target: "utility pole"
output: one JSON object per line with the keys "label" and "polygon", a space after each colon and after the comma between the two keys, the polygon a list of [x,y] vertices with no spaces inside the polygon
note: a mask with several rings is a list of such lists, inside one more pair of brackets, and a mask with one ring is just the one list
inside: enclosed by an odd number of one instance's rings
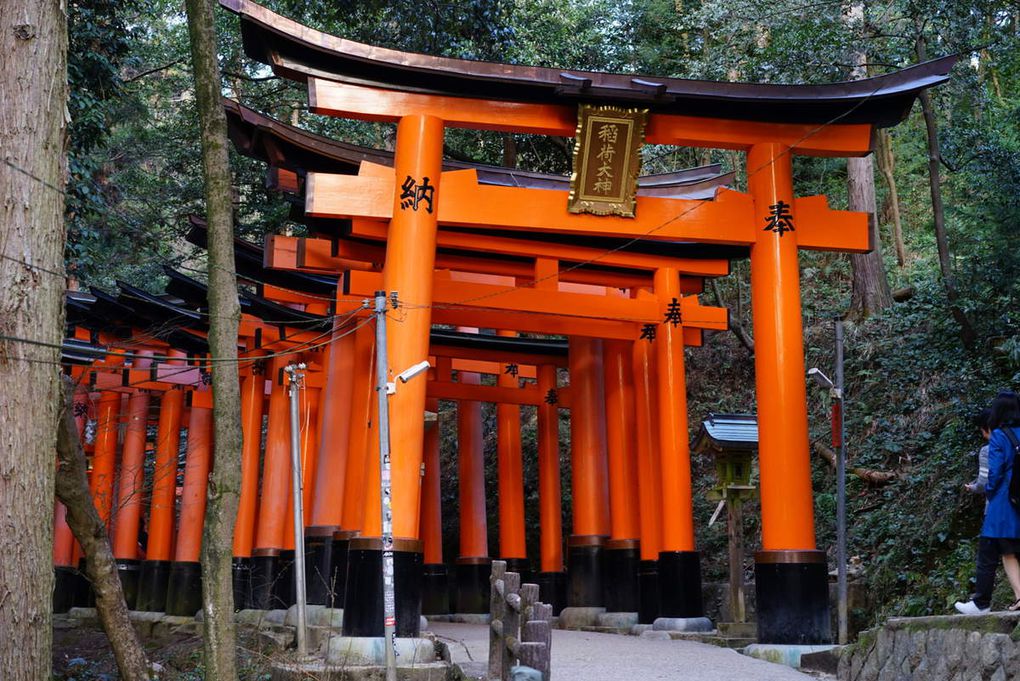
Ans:
{"label": "utility pole", "polygon": [[[374,312],[376,319],[376,351],[377,383],[376,388],[378,404],[381,500],[382,554],[382,573],[385,659],[386,663],[386,681],[396,681],[396,623],[393,553],[390,450],[388,397],[391,389],[388,379],[389,368],[387,355],[386,312],[387,297],[385,291],[376,291]],[[394,292],[394,305],[397,300]]]}
{"label": "utility pole", "polygon": [[301,373],[307,366],[303,363],[292,363],[284,367],[289,379],[288,393],[290,402],[291,447],[293,508],[294,540],[295,544],[294,563],[295,598],[297,610],[297,655],[302,658],[307,655],[306,622],[305,554],[304,543],[303,498],[303,486],[300,447],[299,392],[305,375]]}
{"label": "utility pole", "polygon": [[833,433],[837,454],[837,579],[838,601],[838,644],[845,645],[848,639],[848,596],[847,573],[846,489],[845,413],[844,382],[844,328],[842,319],[835,319],[835,383],[833,391]]}

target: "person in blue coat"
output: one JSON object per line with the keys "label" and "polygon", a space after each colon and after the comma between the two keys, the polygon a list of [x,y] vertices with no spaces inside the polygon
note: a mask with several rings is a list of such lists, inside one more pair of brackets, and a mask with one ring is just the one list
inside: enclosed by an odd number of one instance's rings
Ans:
{"label": "person in blue coat", "polygon": [[1020,610],[1020,519],[1020,511],[1009,501],[1009,487],[1014,467],[1015,449],[1004,431],[1009,428],[1020,441],[1020,400],[1013,392],[1002,392],[991,403],[988,425],[991,435],[988,448],[988,475],[985,492],[988,501],[981,533],[979,550],[987,554],[983,563],[988,567],[977,570],[975,595],[971,601],[955,604],[957,611],[966,614],[989,613],[995,574],[995,557],[1001,558],[1005,573],[1014,593],[1014,601],[1006,610]]}

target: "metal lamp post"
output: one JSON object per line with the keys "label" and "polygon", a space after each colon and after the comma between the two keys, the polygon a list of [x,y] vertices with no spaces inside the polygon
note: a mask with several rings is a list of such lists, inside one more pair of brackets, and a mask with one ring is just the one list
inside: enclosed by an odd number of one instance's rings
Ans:
{"label": "metal lamp post", "polygon": [[844,373],[843,369],[844,357],[844,329],[842,320],[836,319],[835,324],[835,382],[817,368],[810,369],[808,375],[822,388],[828,390],[832,400],[832,444],[836,451],[837,507],[837,579],[838,604],[837,623],[839,644],[846,644],[848,639],[848,610],[846,512],[846,463],[844,413]]}

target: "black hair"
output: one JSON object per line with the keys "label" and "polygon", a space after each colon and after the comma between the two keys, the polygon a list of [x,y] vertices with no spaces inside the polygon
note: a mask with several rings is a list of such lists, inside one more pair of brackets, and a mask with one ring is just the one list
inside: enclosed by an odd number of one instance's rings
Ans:
{"label": "black hair", "polygon": [[988,420],[988,430],[994,430],[1006,426],[1020,426],[1020,399],[1014,391],[1000,391],[990,406],[990,414]]}
{"label": "black hair", "polygon": [[988,407],[983,408],[972,416],[971,421],[973,426],[981,430],[987,430],[989,427],[989,421],[991,414],[991,409]]}

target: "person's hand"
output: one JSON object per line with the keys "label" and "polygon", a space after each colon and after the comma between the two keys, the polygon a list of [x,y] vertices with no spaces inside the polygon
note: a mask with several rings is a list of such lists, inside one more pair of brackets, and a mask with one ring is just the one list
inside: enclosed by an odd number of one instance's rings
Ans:
{"label": "person's hand", "polygon": [[972,483],[965,483],[963,486],[964,490],[968,492],[975,493],[977,490],[976,485]]}

